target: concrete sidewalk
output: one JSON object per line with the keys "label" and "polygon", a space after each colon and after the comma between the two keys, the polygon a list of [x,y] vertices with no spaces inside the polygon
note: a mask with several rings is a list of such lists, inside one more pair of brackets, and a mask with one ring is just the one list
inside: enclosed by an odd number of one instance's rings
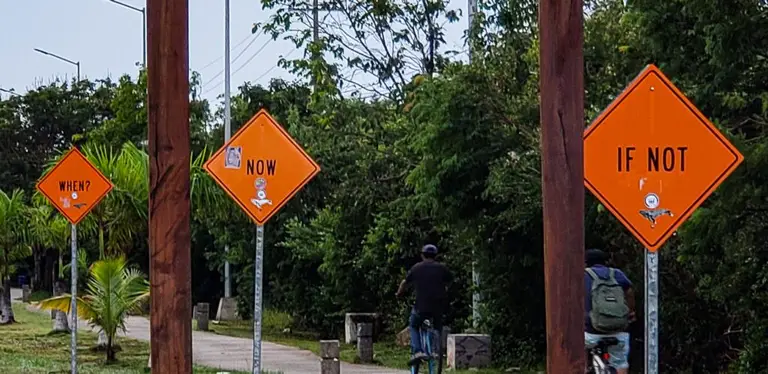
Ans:
{"label": "concrete sidewalk", "polygon": [[[252,340],[248,339],[219,335],[207,332],[193,331],[193,357],[196,364],[228,370],[250,371],[252,363]],[[262,370],[277,371],[287,374],[308,374],[320,372],[320,362],[319,357],[308,351],[269,342],[262,342]],[[150,324],[147,318],[135,316],[130,316],[126,321],[127,332],[119,335],[141,340],[150,341]],[[342,363],[341,372],[347,374],[407,374],[406,370],[391,369],[377,366]],[[21,300],[21,289],[12,289],[12,300],[16,302]],[[86,323],[78,320],[78,330],[90,329]]]}

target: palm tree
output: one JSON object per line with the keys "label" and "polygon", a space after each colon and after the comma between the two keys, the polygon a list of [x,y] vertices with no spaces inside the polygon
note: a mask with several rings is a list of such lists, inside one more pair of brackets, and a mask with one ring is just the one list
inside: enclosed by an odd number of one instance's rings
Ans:
{"label": "palm tree", "polygon": [[148,210],[148,189],[149,183],[148,170],[149,164],[147,154],[140,150],[132,143],[128,141],[117,154],[104,146],[89,144],[83,147],[83,154],[113,183],[115,187],[100,205],[95,207],[91,215],[95,223],[99,237],[99,250],[100,258],[104,258],[105,254],[114,254],[127,253],[133,244],[136,237],[144,234],[147,230]]}
{"label": "palm tree", "polygon": [[[63,255],[69,247],[71,236],[70,226],[66,219],[59,215],[55,214],[55,210],[50,205],[46,205],[46,199],[39,193],[33,197],[33,206],[30,210],[29,235],[29,241],[32,245],[34,252],[40,252],[50,248],[58,252],[58,268],[57,275],[54,279],[53,292],[54,297],[60,295],[64,288],[63,282],[65,271],[65,266],[63,262]],[[69,328],[66,314],[60,310],[52,310],[53,324],[52,332],[68,332]],[[37,263],[40,255],[36,253],[35,257],[36,264],[35,269],[37,278],[42,270]]]}
{"label": "palm tree", "polygon": [[[128,267],[124,256],[113,258],[108,258],[97,261],[90,268],[86,295],[77,298],[77,316],[89,322],[92,327],[99,327],[107,337],[106,350],[106,362],[112,362],[116,360],[114,346],[117,330],[125,331],[125,321],[129,314],[140,311],[142,304],[149,299],[149,283],[141,272],[136,269]],[[71,296],[67,294],[47,299],[37,303],[42,310],[63,310],[67,313],[71,313]]]}
{"label": "palm tree", "polygon": [[0,324],[14,323],[15,321],[11,303],[10,292],[10,277],[11,267],[14,261],[29,255],[30,248],[26,243],[28,209],[24,201],[24,194],[22,190],[16,188],[10,196],[3,191],[0,191],[0,280],[2,283],[2,298],[1,306],[2,318],[0,318]]}

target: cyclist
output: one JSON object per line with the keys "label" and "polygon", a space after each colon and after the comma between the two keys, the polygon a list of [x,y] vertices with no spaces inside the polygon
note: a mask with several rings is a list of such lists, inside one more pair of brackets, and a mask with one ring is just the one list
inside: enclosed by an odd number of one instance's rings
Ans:
{"label": "cyclist", "polygon": [[396,294],[397,298],[403,296],[408,286],[413,286],[416,297],[409,320],[409,326],[412,356],[408,365],[412,366],[428,357],[423,351],[419,331],[421,325],[425,319],[431,319],[434,327],[438,332],[442,332],[442,318],[447,306],[447,286],[453,280],[453,275],[446,266],[436,261],[438,250],[435,245],[427,244],[421,250],[422,261],[413,266],[408,272],[405,278],[400,284]]}
{"label": "cyclist", "polygon": [[[618,339],[618,344],[607,348],[610,358],[608,364],[616,370],[617,374],[629,374],[629,365],[628,361],[630,338],[628,330],[629,324],[635,320],[635,307],[634,294],[631,283],[625,274],[620,270],[606,266],[607,254],[599,249],[590,249],[586,251],[585,260],[586,265],[585,274],[585,346],[590,347],[595,345],[604,337],[614,337]],[[593,307],[601,310],[593,311]],[[592,285],[596,286],[594,291]]]}

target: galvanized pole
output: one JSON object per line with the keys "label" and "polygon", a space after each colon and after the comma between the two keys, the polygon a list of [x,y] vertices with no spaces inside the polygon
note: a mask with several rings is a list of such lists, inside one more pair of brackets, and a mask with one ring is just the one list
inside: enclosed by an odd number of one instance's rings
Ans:
{"label": "galvanized pole", "polygon": [[313,40],[316,44],[317,43],[319,39],[319,4],[318,0],[313,0]]}
{"label": "galvanized pole", "polygon": [[[225,53],[224,57],[225,61],[224,85],[225,93],[224,121],[225,131],[224,137],[225,143],[231,138],[231,124],[230,75],[230,0],[225,0]],[[224,298],[231,298],[231,283],[230,264],[227,258],[224,265],[225,283]],[[225,252],[229,253],[229,247],[227,243],[225,246]]]}
{"label": "galvanized pole", "polygon": [[154,373],[173,374],[192,374],[191,292],[191,278],[190,181],[189,75],[189,62],[188,43],[189,39],[188,0],[147,0],[148,33],[148,63],[147,67],[150,177],[149,186],[149,231],[151,299],[150,303],[151,341],[151,368]]}
{"label": "galvanized pole", "polygon": [[261,374],[261,339],[262,309],[262,282],[263,260],[264,232],[264,225],[256,225],[256,250],[254,268],[254,291],[253,342],[253,355],[252,374]]}
{"label": "galvanized pole", "polygon": [[583,0],[564,1],[558,0],[539,0],[540,80],[541,101],[540,105],[542,157],[542,187],[544,234],[544,266],[546,301],[547,373],[583,373],[585,366],[585,351],[583,330],[584,308],[584,284],[583,277],[584,261],[584,191],[583,140],[584,118],[583,23]]}
{"label": "galvanized pole", "polygon": [[144,7],[141,11],[142,15],[143,29],[143,68],[146,69],[147,63],[147,26],[146,7]]}
{"label": "galvanized pole", "polygon": [[[472,256],[472,276],[473,288],[474,290],[472,296],[472,320],[473,328],[477,329],[479,326],[480,314],[479,310],[480,300],[480,295],[479,291],[480,283],[480,275],[476,268],[477,264],[474,248],[473,245]],[[468,34],[470,37],[468,38],[469,56],[469,62],[472,63],[472,34],[474,18],[477,5],[476,0],[468,0]]]}
{"label": "galvanized pole", "polygon": [[658,264],[658,253],[650,251],[646,248],[645,275],[645,343],[646,341],[645,354],[646,358],[645,363],[645,374],[658,374],[658,277],[659,273]]}
{"label": "galvanized pole", "polygon": [[77,247],[77,226],[74,224],[71,225],[71,305],[70,309],[71,319],[70,325],[71,331],[71,374],[77,374],[77,323],[78,319],[77,312],[77,282],[78,278]]}

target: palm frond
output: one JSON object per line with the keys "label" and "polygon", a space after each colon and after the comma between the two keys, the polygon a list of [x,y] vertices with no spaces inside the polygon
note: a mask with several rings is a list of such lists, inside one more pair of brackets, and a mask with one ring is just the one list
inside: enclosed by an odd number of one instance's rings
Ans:
{"label": "palm frond", "polygon": [[[62,294],[62,295],[43,300],[33,305],[37,306],[43,310],[59,310],[67,314],[71,313],[71,294]],[[95,319],[96,314],[87,299],[83,297],[77,297],[77,314],[79,318],[90,321]]]}

